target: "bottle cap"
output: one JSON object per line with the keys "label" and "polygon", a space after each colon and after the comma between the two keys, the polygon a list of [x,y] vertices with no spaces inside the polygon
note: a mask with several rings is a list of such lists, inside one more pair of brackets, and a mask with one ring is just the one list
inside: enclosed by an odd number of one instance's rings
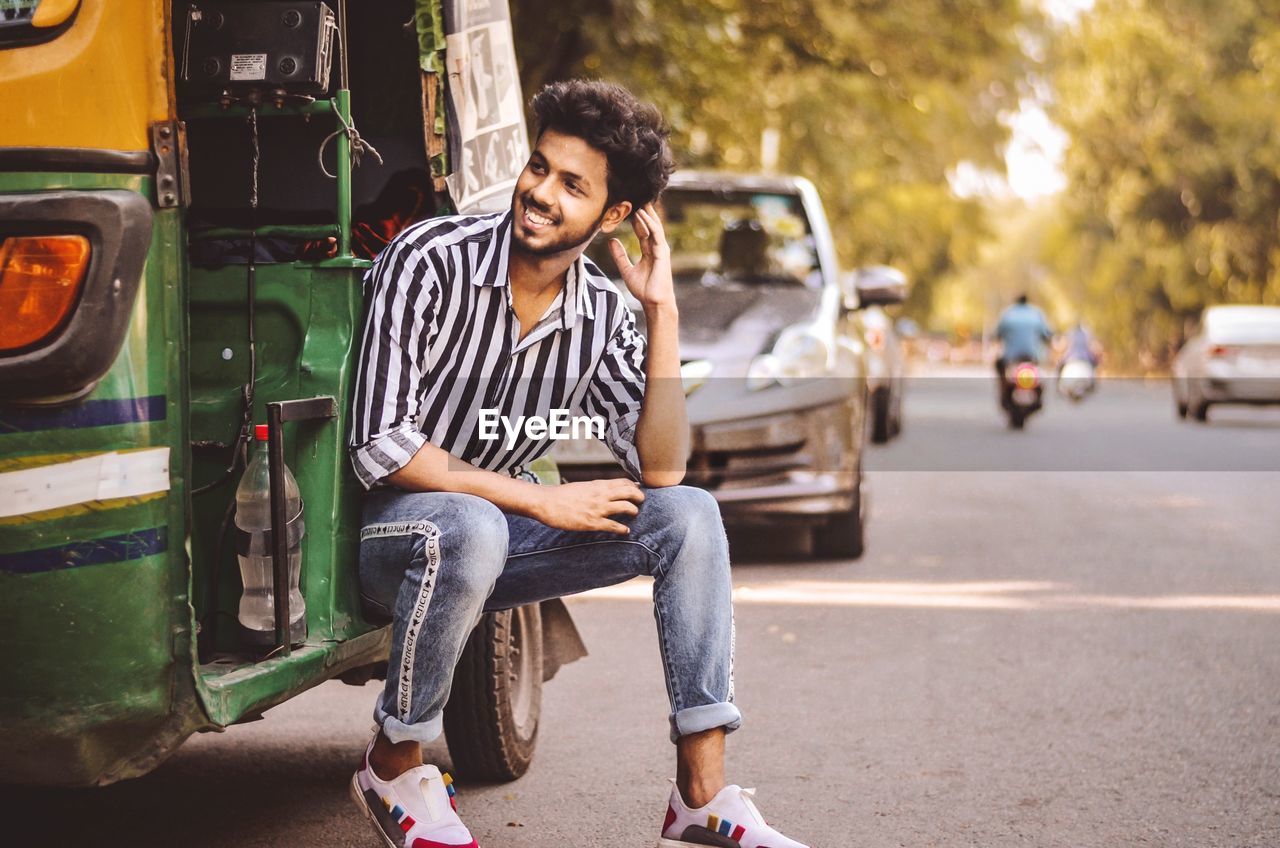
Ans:
{"label": "bottle cap", "polygon": [[255,426],[255,439],[259,442],[266,442],[269,438],[269,428],[267,424],[259,424]]}

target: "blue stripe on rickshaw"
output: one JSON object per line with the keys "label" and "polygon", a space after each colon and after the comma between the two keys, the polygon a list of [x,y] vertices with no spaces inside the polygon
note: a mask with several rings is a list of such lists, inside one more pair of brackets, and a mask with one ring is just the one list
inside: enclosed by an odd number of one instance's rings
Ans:
{"label": "blue stripe on rickshaw", "polygon": [[104,426],[164,420],[166,416],[166,398],[163,394],[142,397],[119,399],[97,399],[52,409],[0,405],[0,433],[28,432],[57,429]]}
{"label": "blue stripe on rickshaw", "polygon": [[13,553],[0,553],[0,572],[22,574],[40,573],[93,565],[135,560],[167,551],[167,528],[159,527],[105,538],[78,542],[63,546]]}

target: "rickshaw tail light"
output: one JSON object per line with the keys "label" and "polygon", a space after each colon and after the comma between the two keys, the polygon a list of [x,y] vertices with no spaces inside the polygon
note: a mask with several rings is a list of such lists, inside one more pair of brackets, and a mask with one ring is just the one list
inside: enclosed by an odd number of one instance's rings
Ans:
{"label": "rickshaw tail light", "polygon": [[10,237],[0,241],[0,328],[0,353],[22,349],[45,339],[61,326],[70,314],[77,300],[88,268],[91,251],[88,239],[78,235]]}

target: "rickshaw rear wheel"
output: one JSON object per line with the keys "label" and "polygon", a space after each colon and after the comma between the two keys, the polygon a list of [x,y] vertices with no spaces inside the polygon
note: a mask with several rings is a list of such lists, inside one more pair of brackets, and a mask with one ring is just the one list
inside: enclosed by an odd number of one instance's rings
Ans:
{"label": "rickshaw rear wheel", "polygon": [[519,778],[528,770],[536,745],[541,706],[543,675],[543,643],[540,605],[532,604],[515,609],[485,614],[470,636],[454,674],[451,695],[444,712],[445,735],[454,768],[460,777],[475,781],[504,782]]}

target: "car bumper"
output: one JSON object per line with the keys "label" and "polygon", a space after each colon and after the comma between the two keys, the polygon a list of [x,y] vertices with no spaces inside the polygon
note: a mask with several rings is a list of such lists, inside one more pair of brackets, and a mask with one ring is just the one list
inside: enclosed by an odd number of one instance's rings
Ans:
{"label": "car bumper", "polygon": [[856,484],[855,473],[858,445],[853,443],[852,402],[844,401],[757,418],[709,423],[695,428],[686,482],[709,490],[716,497],[727,520],[745,516],[778,515],[820,515],[851,508]]}
{"label": "car bumper", "polygon": [[1214,402],[1253,403],[1257,404],[1280,403],[1280,378],[1271,377],[1211,376],[1203,381],[1201,394],[1204,400]]}
{"label": "car bumper", "polygon": [[[716,498],[727,522],[776,516],[820,516],[853,508],[859,458],[862,405],[846,397],[820,405],[731,420],[709,421],[692,425],[691,449],[684,484],[705,488]],[[602,445],[562,443],[553,455],[563,478],[569,481],[619,476],[622,472]]]}

